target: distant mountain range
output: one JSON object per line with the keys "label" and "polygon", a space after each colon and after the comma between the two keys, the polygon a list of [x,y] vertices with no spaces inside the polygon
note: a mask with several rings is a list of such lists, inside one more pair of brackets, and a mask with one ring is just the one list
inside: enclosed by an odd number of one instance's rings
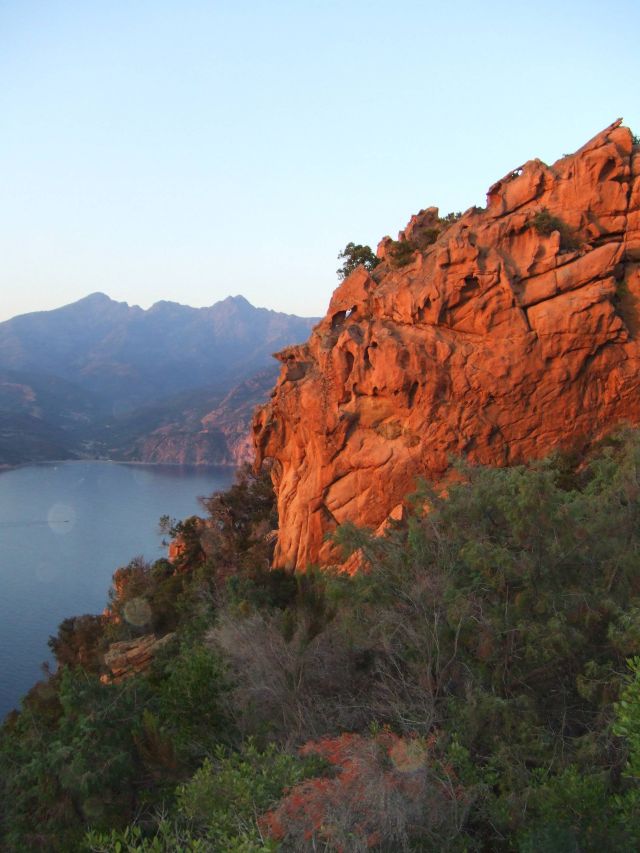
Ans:
{"label": "distant mountain range", "polygon": [[254,307],[242,296],[230,297],[204,309],[162,301],[145,310],[96,293],[56,310],[21,315],[0,324],[0,465],[62,458],[99,457],[145,461],[208,464],[234,463],[247,456],[246,435],[254,406],[265,400],[278,372],[271,353],[290,344],[306,340],[315,320]]}

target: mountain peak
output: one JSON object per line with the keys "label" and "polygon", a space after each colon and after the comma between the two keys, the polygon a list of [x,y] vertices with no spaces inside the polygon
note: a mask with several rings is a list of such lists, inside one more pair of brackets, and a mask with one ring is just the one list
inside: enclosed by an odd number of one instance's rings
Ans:
{"label": "mountain peak", "polygon": [[242,308],[255,308],[243,295],[239,294],[234,296],[230,295],[223,300],[221,300],[219,304],[228,305],[232,304]]}
{"label": "mountain peak", "polygon": [[114,301],[106,294],[99,291],[95,291],[76,301],[82,303],[110,303]]}

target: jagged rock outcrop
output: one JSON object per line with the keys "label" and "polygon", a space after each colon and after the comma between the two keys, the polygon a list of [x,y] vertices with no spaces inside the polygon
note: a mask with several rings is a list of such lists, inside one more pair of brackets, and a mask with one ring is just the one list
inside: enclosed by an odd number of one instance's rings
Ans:
{"label": "jagged rock outcrop", "polygon": [[118,683],[125,679],[144,671],[148,669],[158,651],[173,639],[175,633],[170,633],[160,638],[153,634],[147,634],[130,641],[122,641],[111,644],[104,656],[104,664],[110,671],[111,675],[103,675],[100,679],[105,683]]}
{"label": "jagged rock outcrop", "polygon": [[271,457],[281,525],[274,565],[304,568],[309,562],[330,563],[336,556],[325,535],[347,520],[377,528],[413,487],[417,476],[441,481],[453,456],[464,456],[474,463],[505,465],[543,456],[557,448],[592,443],[622,421],[640,423],[640,149],[630,131],[617,121],[574,154],[548,166],[538,160],[528,162],[490,187],[486,209],[472,208],[455,221],[439,219],[434,207],[415,215],[397,241],[383,240],[378,251],[382,263],[370,274],[361,266],[334,292],[327,316],[315,327],[308,342],[278,353],[283,366],[272,401],[257,412],[253,426],[258,461]]}

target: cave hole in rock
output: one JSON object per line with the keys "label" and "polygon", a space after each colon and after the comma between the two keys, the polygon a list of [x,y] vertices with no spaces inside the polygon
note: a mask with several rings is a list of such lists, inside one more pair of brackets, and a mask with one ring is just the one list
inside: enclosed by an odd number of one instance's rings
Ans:
{"label": "cave hole in rock", "polygon": [[429,310],[431,308],[432,302],[430,297],[427,297],[421,307],[417,309],[415,317],[416,321],[420,323],[424,321],[426,314]]}
{"label": "cave hole in rock", "polygon": [[608,180],[613,173],[616,169],[616,162],[613,157],[609,157],[603,165],[598,176],[598,181],[601,182]]}
{"label": "cave hole in rock", "polygon": [[346,350],[345,357],[345,374],[344,379],[347,380],[353,369],[354,363],[354,355],[350,352]]}
{"label": "cave hole in rock", "polygon": [[334,314],[332,318],[331,325],[332,330],[340,328],[344,322],[346,317],[346,311],[340,311]]}
{"label": "cave hole in rock", "polygon": [[461,296],[468,296],[474,291],[478,289],[480,285],[477,277],[473,275],[469,275],[465,277],[463,286],[461,290]]}
{"label": "cave hole in rock", "polygon": [[408,408],[412,408],[414,403],[416,393],[420,384],[415,380],[411,385],[408,392],[408,398],[407,402]]}

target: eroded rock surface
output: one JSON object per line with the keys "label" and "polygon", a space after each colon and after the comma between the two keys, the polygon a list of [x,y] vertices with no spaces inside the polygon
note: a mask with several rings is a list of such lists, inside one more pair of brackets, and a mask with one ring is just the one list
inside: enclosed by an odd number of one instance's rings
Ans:
{"label": "eroded rock surface", "polygon": [[106,683],[118,683],[123,680],[144,671],[149,668],[154,657],[160,649],[173,639],[175,633],[170,633],[160,638],[153,634],[147,634],[133,640],[112,643],[104,656],[105,666],[110,670],[111,675],[102,675],[101,680]]}
{"label": "eroded rock surface", "polygon": [[280,526],[274,565],[303,568],[309,563],[330,563],[336,555],[324,536],[347,519],[376,529],[422,477],[438,480],[445,475],[452,456],[464,456],[474,463],[508,465],[543,456],[557,448],[592,443],[622,421],[640,423],[640,149],[629,130],[616,122],[575,153],[550,166],[533,159],[489,188],[487,209],[470,208],[457,222],[440,221],[433,207],[413,217],[397,243],[385,238],[377,250],[383,262],[370,274],[361,266],[334,292],[327,316],[315,327],[307,344],[286,349],[277,355],[283,365],[272,401],[259,410],[253,423],[257,460],[273,457]]}

